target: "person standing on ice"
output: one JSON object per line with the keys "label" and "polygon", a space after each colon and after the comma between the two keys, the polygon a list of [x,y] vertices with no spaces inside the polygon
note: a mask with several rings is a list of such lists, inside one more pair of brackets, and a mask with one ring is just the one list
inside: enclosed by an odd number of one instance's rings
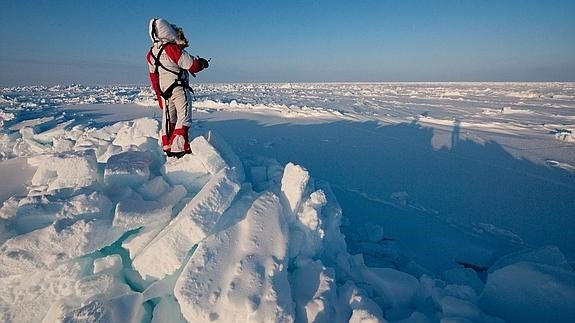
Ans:
{"label": "person standing on ice", "polygon": [[208,67],[208,60],[191,55],[184,50],[189,45],[182,29],[170,23],[164,19],[156,18],[149,22],[149,35],[154,43],[147,55],[147,60],[149,68],[149,74],[152,86],[157,98],[159,106],[162,111],[162,117],[161,140],[163,149],[169,157],[175,157],[180,158],[186,154],[191,153],[188,136],[188,131],[191,125],[191,112],[192,106],[188,91],[193,91],[189,85],[189,72],[192,76]]}

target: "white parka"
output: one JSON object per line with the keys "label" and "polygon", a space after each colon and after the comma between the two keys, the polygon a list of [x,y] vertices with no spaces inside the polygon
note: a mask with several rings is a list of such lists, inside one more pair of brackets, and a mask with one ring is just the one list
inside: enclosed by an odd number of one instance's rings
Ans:
{"label": "white parka", "polygon": [[[150,77],[152,84],[157,95],[164,92],[178,79],[183,80],[187,83],[188,77],[188,72],[195,73],[199,72],[202,68],[200,63],[197,58],[183,50],[183,45],[179,39],[176,31],[172,25],[164,19],[151,19],[149,26],[149,35],[154,44],[147,55]],[[154,57],[159,57],[160,66],[156,67],[156,61]],[[155,72],[157,67],[157,77]]]}

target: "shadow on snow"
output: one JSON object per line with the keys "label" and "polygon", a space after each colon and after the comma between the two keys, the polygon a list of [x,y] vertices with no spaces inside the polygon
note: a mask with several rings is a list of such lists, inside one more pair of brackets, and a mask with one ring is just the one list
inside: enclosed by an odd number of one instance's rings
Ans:
{"label": "shadow on snow", "polygon": [[451,148],[434,149],[432,143],[434,129],[422,127],[416,123],[381,126],[374,122],[359,123],[346,121],[308,125],[282,124],[265,126],[251,120],[210,121],[205,119],[195,123],[194,132],[200,132],[211,129],[222,135],[225,139],[243,159],[261,155],[275,159],[284,164],[291,161],[307,168],[315,178],[326,180],[331,185],[350,224],[344,228],[350,250],[359,252],[362,247],[348,238],[357,236],[360,228],[376,224],[383,227],[385,239],[396,242],[412,259],[432,270],[446,270],[458,262],[489,263],[505,253],[525,247],[556,245],[571,258],[575,255],[575,221],[572,216],[575,205],[575,181],[573,175],[563,170],[535,164],[525,159],[516,159],[495,142],[480,144],[459,137],[460,129],[457,122],[452,132]]}

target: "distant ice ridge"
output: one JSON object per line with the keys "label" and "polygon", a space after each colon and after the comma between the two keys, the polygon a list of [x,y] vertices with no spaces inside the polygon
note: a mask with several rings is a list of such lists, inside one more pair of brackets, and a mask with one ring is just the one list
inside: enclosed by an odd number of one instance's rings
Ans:
{"label": "distant ice ridge", "polygon": [[[288,83],[196,84],[196,92],[203,94],[193,107],[200,112],[230,111],[262,115],[279,115],[283,118],[292,118],[318,120],[338,120],[371,121],[387,123],[405,123],[418,122],[427,126],[445,129],[458,128],[521,136],[527,133],[572,144],[574,140],[572,134],[575,115],[575,83],[499,83],[495,82],[445,83],[392,83]],[[64,86],[32,86],[0,88],[0,125],[10,130],[0,133],[0,159],[32,155],[46,148],[44,143],[54,136],[61,134],[63,130],[78,126],[74,115],[63,113],[56,107],[61,105],[111,103],[118,104],[131,103],[155,108],[154,96],[150,87],[142,85],[88,86],[76,85]],[[58,144],[65,146],[70,142],[63,141]]]}

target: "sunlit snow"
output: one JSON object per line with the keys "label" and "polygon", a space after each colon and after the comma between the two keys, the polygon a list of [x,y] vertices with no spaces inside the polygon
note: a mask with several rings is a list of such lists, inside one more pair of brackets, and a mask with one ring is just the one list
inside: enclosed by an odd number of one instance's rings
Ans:
{"label": "sunlit snow", "polygon": [[279,84],[202,84],[196,86],[190,155],[178,159],[165,157],[158,142],[160,112],[148,86],[33,86],[0,88],[0,321],[5,322],[440,322],[575,322],[575,218],[575,137],[575,83],[343,83]]}

